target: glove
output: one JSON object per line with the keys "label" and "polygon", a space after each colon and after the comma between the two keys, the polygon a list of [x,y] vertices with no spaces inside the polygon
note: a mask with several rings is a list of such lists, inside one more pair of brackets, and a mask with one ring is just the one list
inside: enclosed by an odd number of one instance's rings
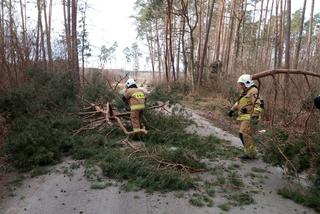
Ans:
{"label": "glove", "polygon": [[235,111],[231,110],[228,112],[228,116],[231,117],[233,116],[234,112]]}
{"label": "glove", "polygon": [[259,117],[257,116],[252,116],[251,118],[251,122],[253,125],[257,125],[259,120]]}
{"label": "glove", "polygon": [[245,108],[244,108],[240,110],[241,113],[246,114],[248,113],[247,109]]}

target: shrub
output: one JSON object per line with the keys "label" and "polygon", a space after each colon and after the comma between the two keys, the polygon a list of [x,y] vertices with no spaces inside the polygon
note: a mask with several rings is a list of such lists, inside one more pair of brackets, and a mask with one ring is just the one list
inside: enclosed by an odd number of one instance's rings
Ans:
{"label": "shrub", "polygon": [[69,73],[50,73],[39,70],[28,71],[29,82],[21,87],[1,92],[0,101],[0,112],[9,114],[12,126],[6,138],[5,143],[6,154],[9,154],[12,158],[12,163],[19,169],[24,171],[33,169],[33,168],[50,164],[57,163],[60,159],[64,152],[69,152],[72,147],[71,140],[72,131],[80,127],[80,120],[76,117],[65,114],[78,110],[78,106],[76,96],[76,88]]}
{"label": "shrub", "polygon": [[11,155],[14,166],[23,171],[30,170],[35,167],[57,163],[60,159],[65,149],[65,143],[70,140],[70,135],[69,130],[76,126],[73,120],[54,119],[49,116],[42,116],[40,117],[22,117],[18,118],[14,121],[6,139],[6,146],[7,150]]}
{"label": "shrub", "polygon": [[56,73],[54,74],[39,70],[40,71],[29,71],[28,74],[30,79],[29,83],[17,88],[6,91],[2,91],[0,94],[0,113],[9,113],[12,119],[21,116],[37,114],[48,111],[62,111],[75,110],[76,102],[76,91],[75,86],[69,73]]}
{"label": "shrub", "polygon": [[291,199],[297,203],[302,204],[309,207],[313,208],[318,212],[320,212],[320,189],[313,188],[307,192],[303,192],[286,188],[283,188],[279,190],[278,193],[279,194],[285,198]]}
{"label": "shrub", "polygon": [[173,89],[168,89],[164,86],[159,85],[161,86],[156,86],[153,90],[148,96],[148,101],[151,105],[152,104],[159,101],[164,102],[169,101],[169,103],[170,105],[178,103],[182,100],[182,96],[179,95],[179,90],[175,87],[171,88]]}
{"label": "shrub", "polygon": [[101,73],[97,72],[93,75],[91,83],[85,86],[84,89],[84,98],[88,100],[88,101],[95,102],[105,103],[110,102],[115,98],[115,93],[109,90],[108,90],[105,79],[104,81],[101,74]]}

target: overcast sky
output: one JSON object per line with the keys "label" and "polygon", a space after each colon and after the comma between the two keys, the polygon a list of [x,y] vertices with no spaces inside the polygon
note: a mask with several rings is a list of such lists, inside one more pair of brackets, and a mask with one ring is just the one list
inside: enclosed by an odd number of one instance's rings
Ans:
{"label": "overcast sky", "polygon": [[[126,66],[124,58],[122,51],[125,47],[131,47],[131,44],[137,41],[135,28],[134,21],[130,16],[135,14],[134,8],[134,4],[135,0],[89,0],[88,19],[88,30],[91,43],[93,49],[99,50],[102,45],[111,46],[113,42],[117,41],[119,46],[118,48],[117,61],[117,65],[113,64],[119,68]],[[143,44],[144,43],[140,43],[140,47],[145,53],[146,49]],[[95,59],[92,59],[91,62],[94,66],[97,63]],[[144,69],[144,65],[140,65],[140,69]],[[100,52],[94,51],[94,54],[98,54]],[[129,65],[128,68],[131,69]],[[145,61],[144,59],[141,61]]]}
{"label": "overcast sky", "polygon": [[[133,20],[130,16],[135,14],[134,8],[134,4],[135,0],[89,0],[90,8],[88,12],[89,35],[91,39],[91,43],[94,49],[100,48],[102,44],[107,44],[111,45],[113,41],[117,41],[119,45],[117,64],[118,67],[124,67],[124,60],[122,60],[123,56],[122,51],[124,47],[129,46],[136,41],[136,37],[135,26]],[[303,4],[303,0],[292,0],[292,11],[296,11],[297,9],[301,8]],[[310,16],[311,1],[307,0],[307,4],[306,19]],[[316,12],[320,12],[320,1],[316,0],[315,3]],[[145,52],[148,50],[141,44],[140,48]],[[141,64],[140,68],[145,68]],[[144,59],[141,61],[145,61]]]}
{"label": "overcast sky", "polygon": [[[132,65],[126,65],[122,51],[126,46],[131,47],[131,43],[136,42],[136,34],[134,20],[129,16],[135,15],[137,11],[134,11],[134,2],[137,0],[88,0],[89,8],[87,14],[87,20],[90,44],[92,49],[93,57],[90,58],[88,66],[98,66],[98,61],[96,56],[99,54],[101,45],[111,46],[116,40],[119,46],[117,56],[117,63],[113,63],[113,67],[121,68],[132,69]],[[53,35],[57,36],[57,35],[61,34],[63,26],[62,17],[62,11],[61,0],[54,0],[53,29]],[[145,58],[147,55],[147,47],[141,42],[139,42],[140,48],[145,54],[141,60],[140,65],[140,69],[149,69],[150,66],[146,65]],[[292,0],[292,10],[293,12],[302,7],[304,0]],[[310,14],[311,0],[307,0],[307,4],[306,19],[309,19]],[[320,0],[315,0],[315,13],[320,12]],[[35,5],[28,4],[28,10],[35,10]],[[31,18],[34,24],[36,23],[36,15]]]}

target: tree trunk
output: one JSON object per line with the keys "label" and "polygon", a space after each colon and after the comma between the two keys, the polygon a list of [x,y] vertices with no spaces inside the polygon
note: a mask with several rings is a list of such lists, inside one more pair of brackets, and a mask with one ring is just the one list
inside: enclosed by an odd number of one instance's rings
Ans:
{"label": "tree trunk", "polygon": [[299,35],[296,48],[295,56],[294,60],[294,64],[293,68],[296,69],[297,69],[299,60],[299,55],[301,47],[302,36],[304,23],[305,12],[306,8],[306,4],[307,0],[304,0],[304,4],[303,7],[301,20],[300,25]]}
{"label": "tree trunk", "polygon": [[184,17],[182,17],[182,32],[181,36],[182,48],[183,61],[184,71],[184,81],[187,82],[188,78],[188,64],[186,51],[185,38],[185,26],[186,22]]}
{"label": "tree trunk", "polygon": [[286,41],[285,58],[285,67],[286,69],[290,69],[290,45],[291,29],[291,0],[287,0],[287,22],[286,37]]}
{"label": "tree trunk", "polygon": [[278,48],[279,46],[278,54],[278,58],[277,63],[278,61],[277,67],[280,68],[281,68],[282,64],[283,50],[283,42],[284,26],[284,12],[286,4],[286,2],[283,7],[283,0],[281,0],[280,3],[280,13],[281,11],[280,18],[280,22],[279,37]]}
{"label": "tree trunk", "polygon": [[[46,37],[47,50],[48,56],[48,60],[49,64],[48,68],[51,69],[53,64],[52,62],[52,58],[51,41],[51,31],[50,26],[51,28],[51,23],[48,23],[51,21],[51,17],[48,19],[47,12],[46,0],[43,0],[43,8],[44,16]],[[49,7],[51,6],[52,8],[52,0],[50,0]],[[50,16],[50,12],[49,11],[49,16]],[[51,9],[48,10],[50,11]],[[49,22],[48,20],[49,19]]]}
{"label": "tree trunk", "polygon": [[65,21],[64,19],[65,25],[66,41],[67,49],[68,59],[68,63],[69,70],[71,73],[72,69],[71,65],[73,60],[72,58],[73,56],[72,54],[71,37],[71,4],[70,0],[67,0],[67,4],[65,4],[65,0],[63,0],[64,6],[64,15]]}
{"label": "tree trunk", "polygon": [[225,1],[223,0],[221,0],[221,4],[222,4],[221,8],[221,12],[220,14],[218,27],[217,36],[216,36],[217,38],[216,45],[217,43],[215,55],[215,60],[213,61],[219,61],[220,59],[220,45],[221,41],[222,27],[223,20],[225,7]]}
{"label": "tree trunk", "polygon": [[233,40],[234,24],[234,16],[233,12],[235,9],[236,1],[234,1],[232,2],[231,11],[231,21],[229,23],[229,34],[226,46],[225,56],[224,59],[225,59],[224,62],[225,70],[224,70],[228,75],[229,65],[230,53],[232,41]]}
{"label": "tree trunk", "polygon": [[195,83],[197,83],[200,78],[200,72],[199,67],[201,58],[202,42],[202,19],[203,21],[202,17],[204,13],[203,12],[203,0],[200,0],[199,5],[199,20],[198,25],[200,26],[197,26],[198,30],[197,39],[197,46],[196,50],[197,50],[195,54],[196,54],[196,63],[195,72],[196,76]]}
{"label": "tree trunk", "polygon": [[182,37],[181,35],[184,30],[184,26],[183,19],[184,21],[183,17],[180,17],[180,22],[178,38],[177,50],[176,59],[176,68],[177,80],[179,80],[180,72],[180,59],[181,43]]}
{"label": "tree trunk", "polygon": [[18,42],[16,41],[15,40],[14,23],[12,7],[12,2],[13,1],[9,0],[8,11],[9,9],[9,22],[10,40],[10,52],[9,50],[10,56],[10,61],[12,68],[13,66],[14,71],[15,81],[15,85],[17,86],[19,85],[19,81],[18,72],[16,68],[16,55],[17,51],[15,42]]}
{"label": "tree trunk", "polygon": [[72,46],[72,68],[74,76],[75,84],[76,87],[79,91],[80,87],[80,80],[79,69],[78,54],[77,35],[77,0],[72,0],[71,12],[72,14],[72,40],[71,38]]}
{"label": "tree trunk", "polygon": [[260,16],[259,19],[258,30],[256,39],[257,41],[256,45],[255,58],[255,68],[259,70],[261,69],[261,64],[260,62],[258,67],[257,64],[257,62],[259,58],[260,52],[260,44],[261,34],[262,18],[263,12],[264,0],[261,0]]}
{"label": "tree trunk", "polygon": [[20,10],[22,30],[23,50],[23,55],[24,59],[27,59],[28,58],[27,41],[27,33],[25,24],[25,20],[26,14],[24,12],[22,0],[18,1],[20,2]]}
{"label": "tree trunk", "polygon": [[172,14],[172,0],[167,0],[168,4],[168,20],[169,24],[168,22],[169,32],[169,49],[171,64],[172,69],[173,81],[176,81],[176,76],[174,62],[174,58],[172,42],[172,16],[171,18]]}
{"label": "tree trunk", "polygon": [[313,30],[313,20],[314,6],[315,0],[312,0],[311,10],[310,15],[309,27],[308,31],[308,35],[307,50],[307,56],[306,69],[308,70],[310,69],[310,65],[308,64],[310,64],[311,46]]}
{"label": "tree trunk", "polygon": [[[212,0],[209,11],[207,24],[206,29],[205,39],[203,49],[200,65],[200,67],[199,71],[200,75],[198,79],[198,89],[200,89],[200,85],[202,84],[203,75],[204,67],[204,62],[207,54],[208,44],[209,37],[211,25],[215,0]],[[209,0],[208,4],[210,2]]]}
{"label": "tree trunk", "polygon": [[157,18],[155,22],[156,32],[156,38],[157,48],[157,52],[158,66],[159,78],[161,81],[161,50],[160,46],[159,31],[158,24],[158,20]]}
{"label": "tree trunk", "polygon": [[152,70],[152,78],[154,82],[155,80],[155,70],[154,66],[155,68],[154,63],[154,51],[153,42],[152,40],[153,36],[151,26],[150,29],[150,36],[147,36],[147,41],[149,52],[151,62]]}
{"label": "tree trunk", "polygon": [[[287,0],[287,27],[286,44],[286,48],[285,63],[285,67],[286,69],[290,69],[290,45],[291,27],[291,0]],[[289,101],[289,91],[290,93],[289,84],[289,74],[287,74],[286,76],[285,74],[284,84],[285,88],[284,93],[284,112],[286,112]]]}
{"label": "tree trunk", "polygon": [[166,16],[165,19],[165,27],[164,25],[165,29],[164,28],[165,32],[165,51],[164,55],[165,67],[165,71],[167,84],[168,84],[170,80],[169,77],[169,67],[168,63],[169,59],[169,44],[168,37],[169,31],[168,33],[169,27],[169,23],[168,16]]}

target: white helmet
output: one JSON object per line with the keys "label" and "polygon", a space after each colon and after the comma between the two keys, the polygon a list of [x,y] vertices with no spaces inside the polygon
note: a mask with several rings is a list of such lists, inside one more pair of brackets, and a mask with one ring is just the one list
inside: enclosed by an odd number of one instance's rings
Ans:
{"label": "white helmet", "polygon": [[251,77],[252,76],[248,74],[244,74],[240,76],[237,82],[240,83],[246,84],[245,85],[246,88],[250,87],[254,85],[254,83]]}
{"label": "white helmet", "polygon": [[136,84],[135,80],[131,78],[129,78],[126,82],[126,86],[127,88],[131,86]]}

